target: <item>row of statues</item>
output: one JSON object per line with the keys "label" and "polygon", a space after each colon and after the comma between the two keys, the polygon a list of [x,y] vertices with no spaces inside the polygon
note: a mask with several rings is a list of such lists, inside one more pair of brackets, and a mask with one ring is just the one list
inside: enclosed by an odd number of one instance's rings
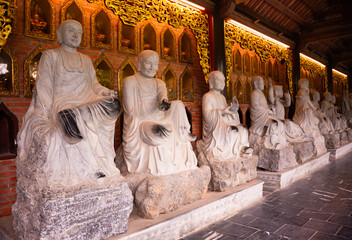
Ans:
{"label": "row of statues", "polygon": [[[166,84],[161,80],[155,78],[159,64],[159,55],[154,51],[146,50],[138,55],[138,71],[135,75],[125,78],[123,84],[123,101],[121,106],[117,97],[117,93],[104,87],[98,83],[91,59],[77,51],[82,38],[82,27],[78,21],[69,20],[62,23],[57,31],[60,47],[43,53],[38,66],[37,79],[32,101],[24,120],[18,138],[19,153],[17,165],[36,169],[39,185],[61,186],[70,187],[86,182],[108,183],[114,176],[119,176],[121,171],[115,166],[114,136],[115,122],[123,108],[122,158],[128,173],[137,173],[164,176],[197,169],[199,155],[210,162],[229,161],[236,165],[246,166],[250,172],[256,172],[257,154],[261,162],[262,149],[281,151],[288,148],[289,155],[294,157],[292,145],[308,142],[312,143],[316,156],[326,152],[323,135],[347,129],[347,120],[337,112],[331,97],[327,93],[320,109],[316,93],[313,102],[309,99],[309,81],[303,78],[299,82],[299,90],[296,97],[296,109],[293,121],[285,118],[285,108],[291,105],[290,93],[283,93],[283,86],[273,86],[270,80],[268,102],[263,92],[264,82],[262,77],[254,77],[252,81],[253,90],[250,103],[251,126],[249,130],[240,123],[238,112],[239,104],[236,98],[228,105],[225,98],[221,93],[225,86],[225,78],[222,72],[214,71],[209,74],[209,92],[204,95],[202,101],[203,130],[201,139],[196,142],[196,154],[191,144],[197,137],[191,133],[185,107],[181,101],[168,101]],[[351,115],[351,108],[346,104],[345,111]],[[249,161],[254,167],[247,166]],[[19,179],[19,185],[25,180]]]}

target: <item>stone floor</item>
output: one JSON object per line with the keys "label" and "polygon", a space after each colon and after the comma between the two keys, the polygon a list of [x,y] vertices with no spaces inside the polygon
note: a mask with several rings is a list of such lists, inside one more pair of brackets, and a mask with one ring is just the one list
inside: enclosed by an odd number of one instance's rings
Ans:
{"label": "stone floor", "polygon": [[[242,239],[256,239],[260,240],[271,239],[284,239],[301,240],[308,239],[312,240],[331,239],[352,239],[352,151],[346,155],[331,162],[327,165],[314,173],[303,178],[293,183],[282,190],[270,193],[266,191],[263,198],[235,215],[215,223],[199,231],[182,238],[184,240],[219,240]],[[15,239],[12,227],[12,217],[0,218],[0,239],[9,240]]]}
{"label": "stone floor", "polygon": [[301,240],[308,239],[313,240],[332,239],[352,239],[352,152],[330,163],[316,172],[304,178],[293,183],[282,190],[271,193],[266,192],[262,200],[241,211],[235,215],[226,219],[217,222],[199,231],[182,238],[184,240],[208,240],[253,239],[263,240],[266,239],[293,239]]}

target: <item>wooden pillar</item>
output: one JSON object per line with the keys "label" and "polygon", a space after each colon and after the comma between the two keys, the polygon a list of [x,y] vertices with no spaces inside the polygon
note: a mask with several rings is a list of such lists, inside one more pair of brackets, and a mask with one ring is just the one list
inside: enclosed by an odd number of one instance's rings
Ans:
{"label": "wooden pillar", "polygon": [[333,83],[332,70],[332,66],[331,61],[329,61],[326,67],[327,71],[327,77],[328,89],[325,89],[332,94],[334,94]]}
{"label": "wooden pillar", "polygon": [[225,49],[224,28],[224,19],[221,15],[221,1],[217,1],[215,5],[213,16],[213,25],[214,55],[214,70],[217,70],[223,72],[226,77],[226,66]]}
{"label": "wooden pillar", "polygon": [[349,93],[352,93],[352,68],[349,72],[351,73],[349,74],[347,79],[348,85],[348,89]]}
{"label": "wooden pillar", "polygon": [[300,41],[298,40],[295,41],[295,46],[292,50],[292,73],[293,89],[293,93],[291,106],[289,107],[288,116],[289,119],[292,119],[295,111],[295,97],[298,91],[298,82],[301,76],[300,75],[300,47],[301,49]]}

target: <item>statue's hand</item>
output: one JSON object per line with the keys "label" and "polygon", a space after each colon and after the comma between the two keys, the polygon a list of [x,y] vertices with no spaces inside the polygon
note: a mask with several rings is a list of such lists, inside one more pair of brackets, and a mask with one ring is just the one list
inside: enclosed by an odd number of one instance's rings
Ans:
{"label": "statue's hand", "polygon": [[171,104],[168,100],[164,99],[163,99],[159,107],[160,110],[162,111],[166,111],[170,108]]}

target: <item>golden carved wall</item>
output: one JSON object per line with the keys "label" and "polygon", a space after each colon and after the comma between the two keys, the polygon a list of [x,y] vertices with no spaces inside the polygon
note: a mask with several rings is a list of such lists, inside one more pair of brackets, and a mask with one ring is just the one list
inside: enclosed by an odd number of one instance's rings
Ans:
{"label": "golden carved wall", "polygon": [[230,78],[233,68],[232,47],[236,42],[240,44],[241,48],[250,50],[254,50],[258,55],[261,61],[266,62],[270,57],[280,60],[278,61],[285,60],[287,67],[287,76],[289,84],[289,90],[291,94],[293,94],[292,67],[291,50],[278,45],[271,42],[262,38],[252,34],[226,21],[225,24],[225,55],[226,59],[227,81],[227,86],[229,87]]}
{"label": "golden carved wall", "polygon": [[[173,27],[178,28],[182,26],[190,28],[197,40],[197,51],[200,58],[200,63],[205,77],[207,80],[207,76],[210,71],[209,48],[209,36],[208,15],[200,11],[193,10],[168,1],[169,0],[147,0],[143,1],[129,0],[104,0],[105,6],[109,9],[116,15],[118,15],[125,25],[135,26],[140,22],[148,19],[152,17],[156,19],[160,22],[166,22]],[[93,2],[98,0],[86,0],[89,2]]]}
{"label": "golden carved wall", "polygon": [[0,0],[0,51],[3,45],[4,46],[10,33],[12,32],[16,16],[15,14],[16,4],[16,0]]}

